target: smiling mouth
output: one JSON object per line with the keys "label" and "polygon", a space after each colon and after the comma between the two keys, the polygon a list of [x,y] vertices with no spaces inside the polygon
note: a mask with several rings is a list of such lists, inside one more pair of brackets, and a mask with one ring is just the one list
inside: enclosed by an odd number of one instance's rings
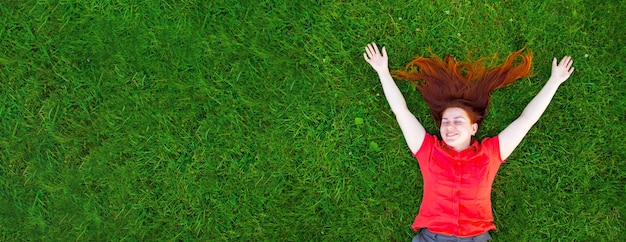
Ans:
{"label": "smiling mouth", "polygon": [[448,133],[447,132],[446,137],[453,137],[458,135],[458,133]]}

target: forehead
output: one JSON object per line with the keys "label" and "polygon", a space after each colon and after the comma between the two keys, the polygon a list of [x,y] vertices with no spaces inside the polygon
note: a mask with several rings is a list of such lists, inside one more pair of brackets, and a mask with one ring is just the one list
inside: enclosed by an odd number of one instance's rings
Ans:
{"label": "forehead", "polygon": [[449,108],[444,111],[442,117],[442,119],[453,119],[460,118],[469,119],[469,117],[466,111],[460,108],[455,108]]}

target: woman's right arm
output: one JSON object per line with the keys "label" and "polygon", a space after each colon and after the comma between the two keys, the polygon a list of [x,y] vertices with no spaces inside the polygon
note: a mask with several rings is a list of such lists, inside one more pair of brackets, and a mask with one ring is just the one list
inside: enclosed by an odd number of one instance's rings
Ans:
{"label": "woman's right arm", "polygon": [[382,47],[382,54],[378,49],[377,45],[373,43],[366,45],[364,56],[365,59],[378,74],[386,98],[392,110],[403,133],[405,139],[413,155],[418,151],[421,146],[425,136],[426,132],[424,128],[414,115],[410,112],[406,104],[406,102],[391,75],[388,66],[388,59],[385,47]]}

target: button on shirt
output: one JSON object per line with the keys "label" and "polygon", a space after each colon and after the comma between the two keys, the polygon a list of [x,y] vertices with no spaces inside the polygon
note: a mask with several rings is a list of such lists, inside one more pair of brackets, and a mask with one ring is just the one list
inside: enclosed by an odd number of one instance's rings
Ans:
{"label": "button on shirt", "polygon": [[465,237],[475,236],[497,228],[493,223],[493,219],[490,196],[492,184],[502,161],[500,154],[498,137],[486,138],[481,142],[473,141],[470,147],[460,152],[455,151],[452,147],[448,146],[436,136],[427,134],[421,147],[414,155],[418,161],[424,182],[423,198],[419,212],[412,226],[415,231],[421,228],[426,228],[435,233]]}

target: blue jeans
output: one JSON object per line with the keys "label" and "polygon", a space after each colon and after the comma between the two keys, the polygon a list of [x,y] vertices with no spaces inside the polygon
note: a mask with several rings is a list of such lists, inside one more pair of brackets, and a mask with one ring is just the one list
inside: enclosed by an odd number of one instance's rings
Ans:
{"label": "blue jeans", "polygon": [[438,234],[432,232],[427,229],[422,229],[420,233],[413,238],[412,242],[486,242],[491,241],[492,238],[488,232],[476,236],[470,237],[463,237],[449,236]]}

